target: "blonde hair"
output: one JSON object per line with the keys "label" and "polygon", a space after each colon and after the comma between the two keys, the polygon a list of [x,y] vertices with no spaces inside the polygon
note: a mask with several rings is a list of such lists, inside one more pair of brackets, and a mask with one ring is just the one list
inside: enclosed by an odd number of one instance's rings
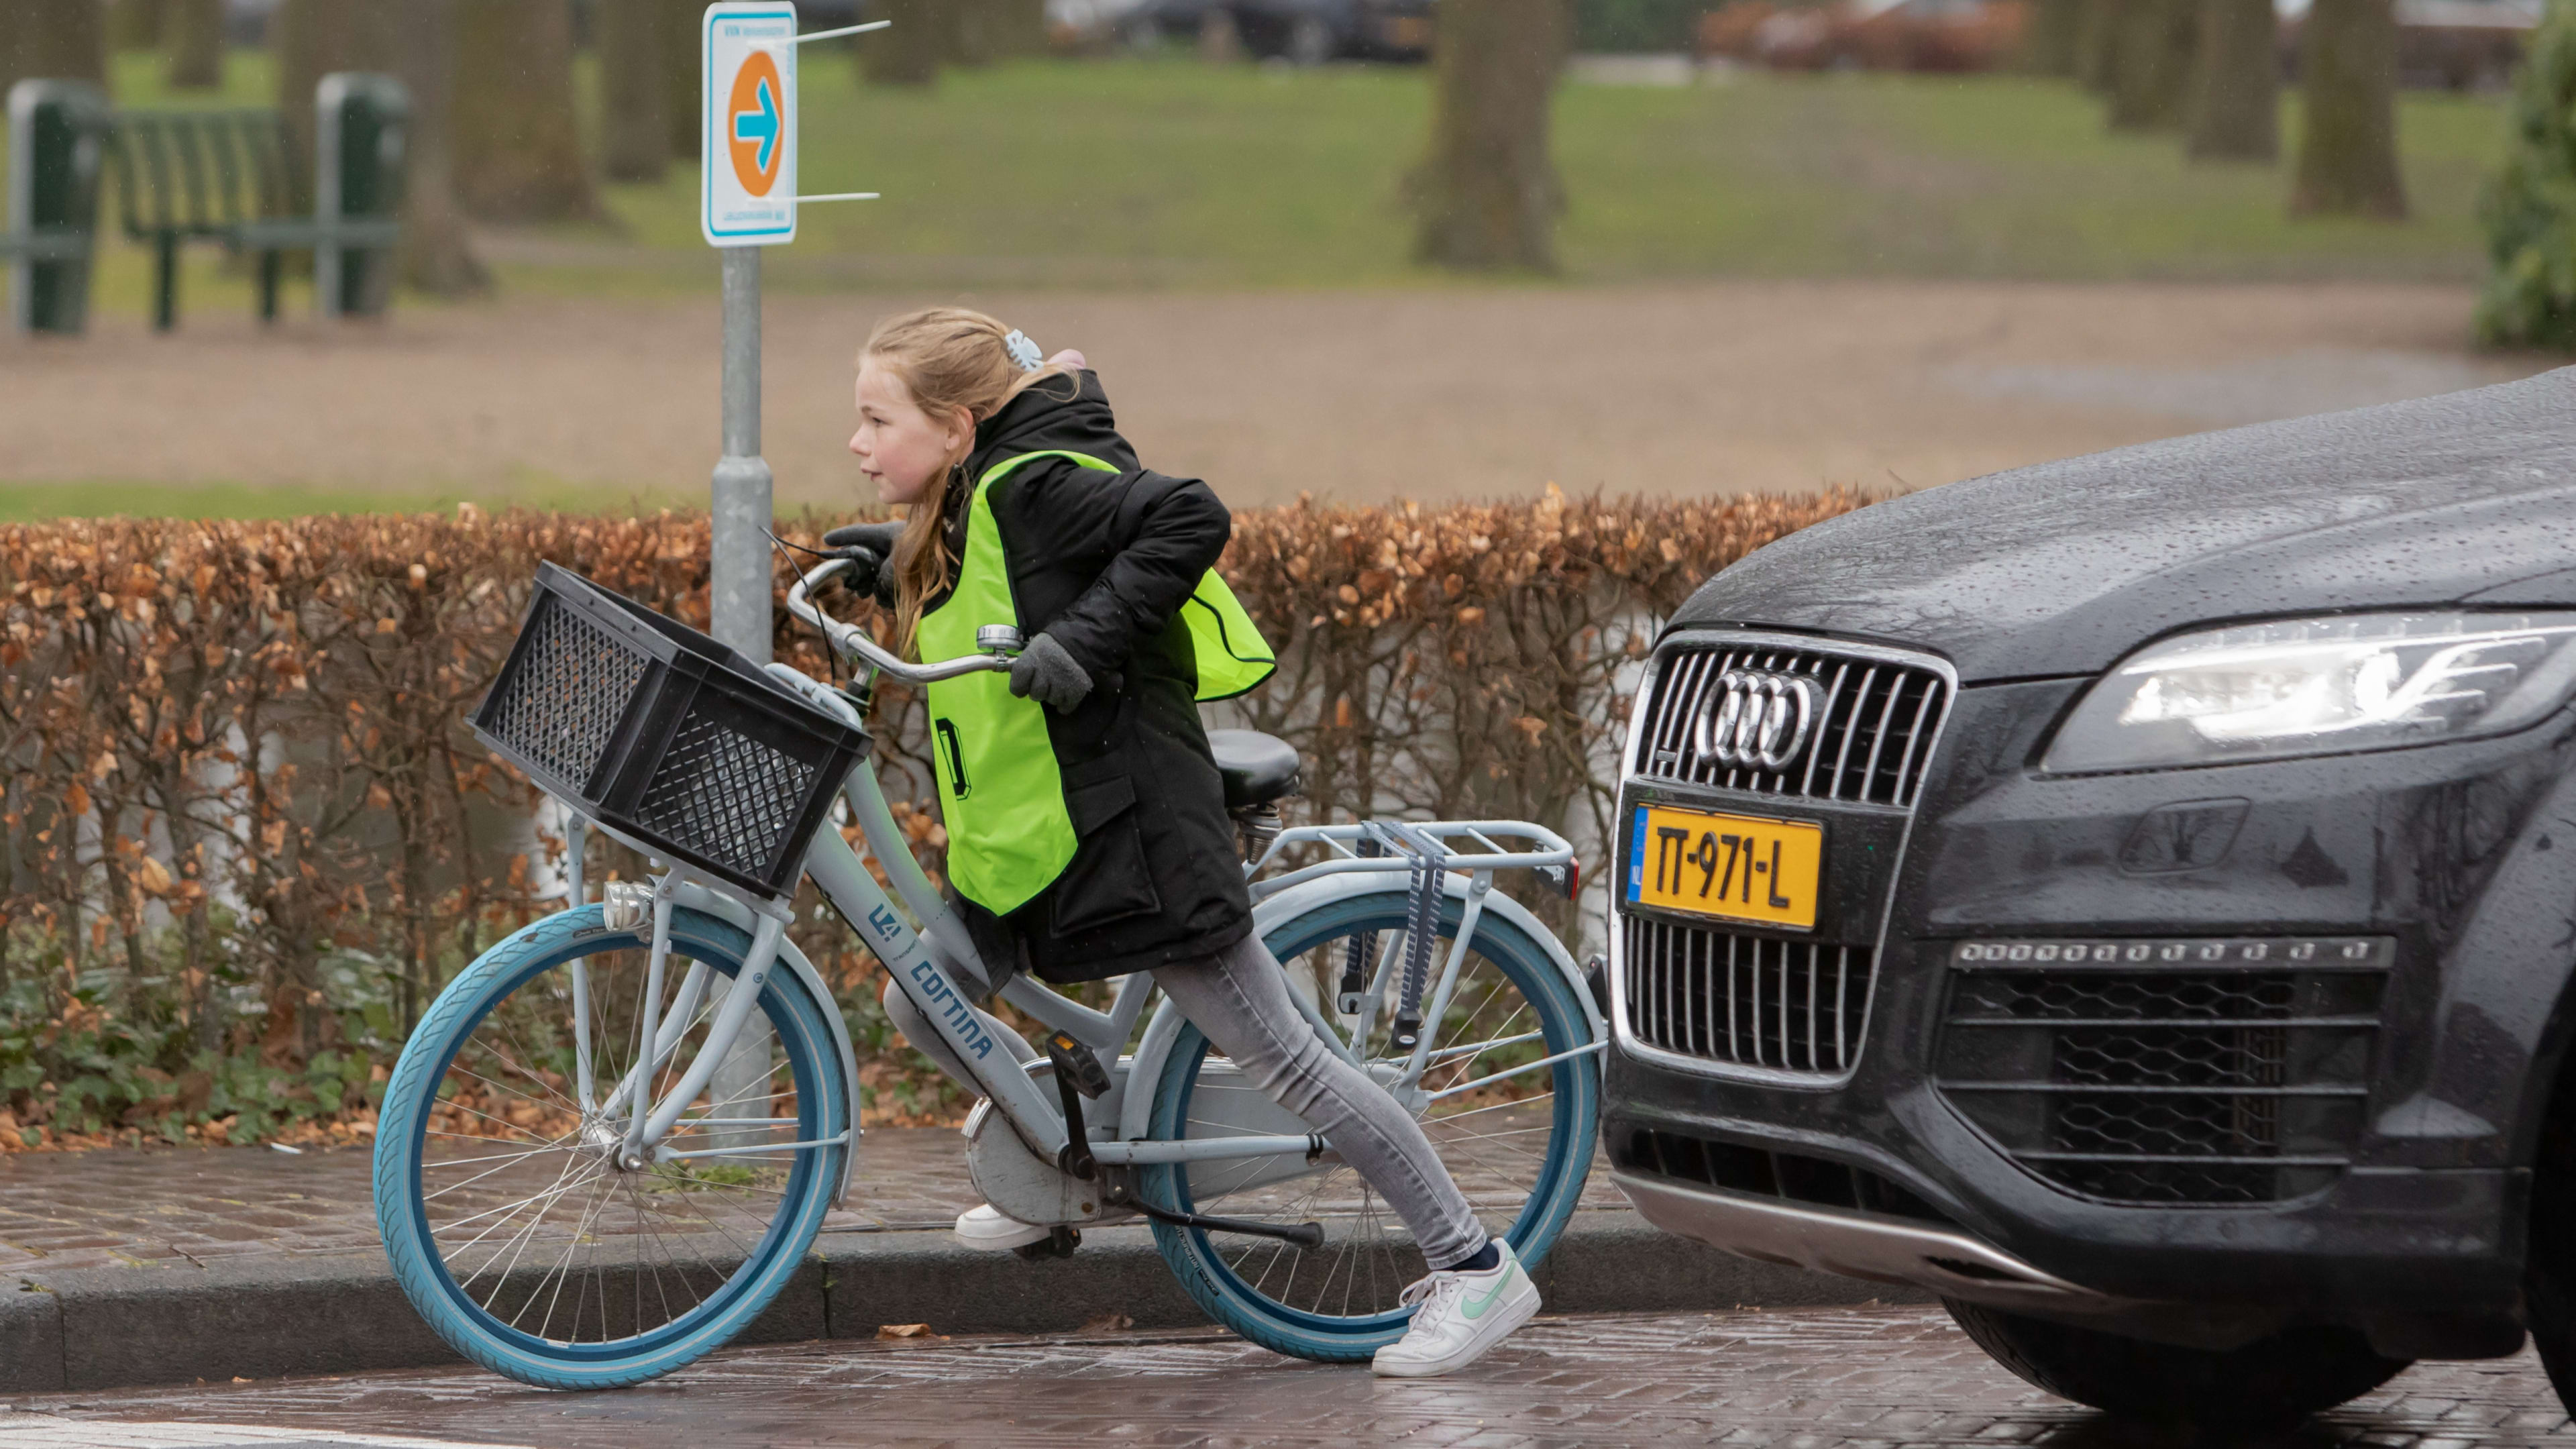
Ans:
{"label": "blonde hair", "polygon": [[889,560],[897,601],[899,648],[910,652],[924,603],[945,584],[951,566],[943,520],[953,488],[973,485],[958,470],[975,448],[975,430],[1026,389],[1050,378],[1073,376],[1073,369],[1058,364],[1026,372],[1010,355],[1005,339],[1010,330],[994,318],[969,309],[937,306],[888,318],[875,327],[858,360],[876,359],[904,383],[917,406],[936,419],[964,410],[972,420],[966,437],[920,501],[910,506],[904,529]]}

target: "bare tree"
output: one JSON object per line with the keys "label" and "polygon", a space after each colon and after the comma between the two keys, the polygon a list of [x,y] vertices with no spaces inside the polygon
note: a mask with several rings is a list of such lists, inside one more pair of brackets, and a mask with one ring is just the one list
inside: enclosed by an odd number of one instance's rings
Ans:
{"label": "bare tree", "polygon": [[952,17],[942,0],[879,0],[870,13],[893,23],[888,31],[873,35],[857,47],[857,61],[864,79],[871,84],[917,86],[934,84],[947,51]]}
{"label": "bare tree", "polygon": [[634,0],[648,4],[661,23],[661,46],[659,54],[665,80],[665,121],[669,159],[694,164],[699,160],[702,141],[701,19],[704,6],[697,0]]}
{"label": "bare tree", "polygon": [[2117,58],[2123,0],[2082,0],[2076,39],[2074,76],[2087,90],[2107,94],[2111,86]]}
{"label": "bare tree", "polygon": [[2396,149],[2396,31],[2393,0],[2314,0],[2304,25],[2302,67],[2305,113],[2291,208],[2292,215],[2343,214],[2400,220],[2408,212]]}
{"label": "bare tree", "polygon": [[107,85],[107,42],[105,9],[93,0],[11,0],[6,9],[13,13],[15,77],[79,80],[102,86]]}
{"label": "bare tree", "polygon": [[945,43],[950,58],[962,64],[979,65],[1007,58],[1038,54],[1046,44],[1045,0],[956,0],[947,9],[949,24]]}
{"label": "bare tree", "polygon": [[2186,128],[2186,152],[2194,160],[2243,160],[2269,162],[2277,159],[2279,70],[2276,17],[2273,0],[2202,0],[2200,46]]}
{"label": "bare tree", "polygon": [[408,285],[436,295],[453,296],[489,290],[490,274],[475,255],[455,187],[453,153],[455,71],[457,54],[456,0],[400,0],[396,7],[394,69],[411,95],[412,112],[399,260],[400,275]]}
{"label": "bare tree", "polygon": [[600,213],[580,140],[574,96],[572,15],[569,0],[456,0],[457,55],[472,59],[455,67],[453,126],[457,191],[468,215],[494,220],[519,221],[596,218]]}
{"label": "bare tree", "polygon": [[168,57],[167,83],[174,89],[208,89],[221,87],[226,51],[224,0],[170,0],[163,21],[164,46]]}
{"label": "bare tree", "polygon": [[2119,10],[2109,95],[2109,125],[2119,130],[2161,130],[2182,126],[2196,55],[2200,0],[2126,0]]}
{"label": "bare tree", "polygon": [[[322,77],[333,72],[363,69],[392,51],[381,0],[283,0],[269,22],[269,49],[274,61],[277,104],[286,124],[297,174],[308,188],[312,182],[309,173],[315,155],[316,93]],[[310,205],[310,194],[297,197],[299,206]]]}
{"label": "bare tree", "polygon": [[1445,0],[1435,50],[1434,107],[1429,151],[1408,181],[1419,222],[1415,250],[1419,260],[1454,268],[1555,270],[1553,224],[1564,203],[1549,144],[1553,89],[1571,39],[1571,15],[1565,0]]}
{"label": "bare tree", "polygon": [[112,0],[109,11],[109,42],[112,50],[117,52],[157,50],[163,42],[166,9],[165,0]]}
{"label": "bare tree", "polygon": [[2023,69],[2033,74],[2070,78],[2076,74],[2088,0],[2036,0],[2032,7],[2023,43],[2021,62]]}
{"label": "bare tree", "polygon": [[601,74],[602,168],[609,179],[632,182],[660,182],[670,155],[668,117],[669,72],[661,60],[668,30],[665,6],[629,2],[605,5],[596,10],[595,31]]}

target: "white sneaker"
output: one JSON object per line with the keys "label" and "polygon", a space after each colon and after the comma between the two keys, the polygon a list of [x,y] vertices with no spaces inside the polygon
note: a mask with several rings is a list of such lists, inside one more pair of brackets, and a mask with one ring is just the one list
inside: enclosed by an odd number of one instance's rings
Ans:
{"label": "white sneaker", "polygon": [[1507,1242],[1495,1240],[1502,1261],[1493,1269],[1480,1272],[1451,1270],[1436,1271],[1405,1289],[1401,1302],[1419,1305],[1405,1337],[1376,1351],[1372,1363],[1377,1376],[1421,1378],[1445,1376],[1474,1362],[1537,1313],[1542,1299]]}
{"label": "white sneaker", "polygon": [[962,1245],[974,1250],[1005,1251],[1049,1239],[1050,1228],[1019,1222],[986,1203],[958,1216],[954,1230]]}

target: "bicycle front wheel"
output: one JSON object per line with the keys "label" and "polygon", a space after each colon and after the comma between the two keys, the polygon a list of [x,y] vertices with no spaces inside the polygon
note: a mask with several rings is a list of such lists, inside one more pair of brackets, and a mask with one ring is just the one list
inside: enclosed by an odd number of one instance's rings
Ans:
{"label": "bicycle front wheel", "polygon": [[631,1154],[624,1141],[640,1083],[645,1108],[676,1085],[698,1054],[750,947],[748,934],[708,914],[676,910],[655,1020],[680,1023],[665,1060],[642,1071],[650,930],[606,928],[597,905],[537,921],[474,961],[437,999],[411,1038],[388,1084],[375,1148],[375,1201],[386,1249],[405,1293],[434,1329],[465,1357],[518,1381],[555,1389],[624,1387],[668,1372],[731,1340],[771,1302],[793,1274],[842,1180],[850,1144],[849,1096],[828,1011],[790,970],[772,971],[731,1050],[657,1150]]}
{"label": "bicycle front wheel", "polygon": [[[1411,1088],[1397,1081],[1399,1057],[1390,1047],[1392,988],[1372,1018],[1333,1015],[1337,984],[1356,940],[1372,977],[1403,956],[1407,895],[1398,888],[1334,901],[1286,921],[1264,937],[1298,994],[1316,1002],[1335,1039],[1415,1113],[1437,1154],[1485,1226],[1533,1267],[1545,1256],[1577,1204],[1588,1174],[1597,1127],[1598,1071],[1588,1019],[1572,989],[1537,940],[1490,912],[1481,916],[1440,1019],[1426,1022],[1427,1064]],[[1141,1173],[1147,1199],[1181,1211],[1282,1224],[1322,1222],[1327,1242],[1308,1252],[1275,1240],[1154,1224],[1158,1248],[1194,1301],[1234,1331],[1277,1352],[1318,1361],[1362,1361],[1403,1333],[1413,1312],[1398,1296],[1429,1267],[1381,1195],[1352,1169],[1329,1157],[1320,1162],[1259,1159],[1156,1166]],[[1148,1135],[1157,1140],[1230,1135],[1278,1110],[1190,1025],[1180,1033],[1157,1086]],[[1459,899],[1443,898],[1434,979],[1455,942],[1463,913]]]}

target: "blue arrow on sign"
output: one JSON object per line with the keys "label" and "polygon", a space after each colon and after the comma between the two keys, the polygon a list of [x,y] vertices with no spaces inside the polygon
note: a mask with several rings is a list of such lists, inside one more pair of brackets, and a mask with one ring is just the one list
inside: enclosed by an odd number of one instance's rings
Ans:
{"label": "blue arrow on sign", "polygon": [[734,139],[747,142],[757,141],[759,145],[755,160],[757,168],[765,173],[769,170],[781,133],[780,112],[768,80],[764,77],[757,84],[755,92],[760,110],[740,112],[733,117]]}

